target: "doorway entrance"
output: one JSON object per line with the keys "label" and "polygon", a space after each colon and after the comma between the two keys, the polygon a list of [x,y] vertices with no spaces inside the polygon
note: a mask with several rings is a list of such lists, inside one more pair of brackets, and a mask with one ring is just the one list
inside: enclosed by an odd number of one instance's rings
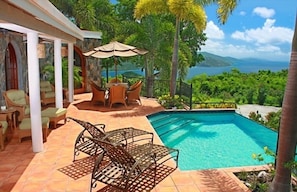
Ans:
{"label": "doorway entrance", "polygon": [[80,75],[82,78],[82,82],[80,83],[74,83],[74,93],[83,93],[85,92],[86,78],[86,62],[85,57],[82,52],[78,47],[74,46],[74,66],[76,66],[80,68],[81,70]]}
{"label": "doorway entrance", "polygon": [[16,55],[15,50],[12,44],[10,43],[9,43],[6,50],[5,55],[5,65],[6,83],[6,90],[13,89],[18,89],[18,72]]}

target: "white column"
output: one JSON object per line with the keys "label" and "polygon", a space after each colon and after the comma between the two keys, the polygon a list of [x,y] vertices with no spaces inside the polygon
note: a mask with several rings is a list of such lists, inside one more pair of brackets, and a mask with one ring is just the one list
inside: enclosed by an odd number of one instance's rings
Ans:
{"label": "white column", "polygon": [[56,107],[59,108],[63,108],[63,99],[62,82],[62,65],[61,48],[61,39],[55,39],[54,42],[54,59],[55,77],[55,93],[56,99],[55,97]]}
{"label": "white column", "polygon": [[74,83],[73,72],[74,58],[74,54],[73,43],[68,43],[68,100],[69,102],[73,102],[74,98],[73,100],[74,90]]}
{"label": "white column", "polygon": [[27,44],[28,74],[29,93],[30,107],[31,128],[32,140],[32,144],[33,152],[39,152],[43,151],[43,141],[42,132],[41,111],[40,88],[40,79],[39,62],[37,52],[38,38],[38,34],[35,32],[31,32],[27,33]]}

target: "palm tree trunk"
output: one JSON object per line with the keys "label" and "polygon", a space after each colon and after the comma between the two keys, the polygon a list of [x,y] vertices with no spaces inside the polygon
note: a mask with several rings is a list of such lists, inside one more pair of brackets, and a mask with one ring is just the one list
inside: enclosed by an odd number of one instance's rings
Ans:
{"label": "palm tree trunk", "polygon": [[170,89],[170,95],[172,98],[175,94],[176,92],[176,81],[177,77],[178,63],[178,53],[179,45],[178,43],[179,39],[180,25],[180,21],[178,17],[176,19],[176,28],[174,40],[174,45],[173,49],[172,62],[171,76]]}
{"label": "palm tree trunk", "polygon": [[153,60],[155,59],[153,59],[150,61],[148,61],[147,57],[145,57],[146,69],[145,71],[146,75],[146,91],[147,97],[152,98],[153,96],[153,91],[154,75],[154,67]]}
{"label": "palm tree trunk", "polygon": [[276,169],[276,173],[272,183],[269,189],[270,192],[287,192],[292,191],[291,182],[291,169],[284,166],[287,162],[294,161],[297,139],[297,78],[297,15],[296,15],[294,36],[293,36],[291,57],[289,70],[288,75],[288,79],[285,91],[284,99],[282,107],[281,124],[280,122],[279,137],[277,154]]}

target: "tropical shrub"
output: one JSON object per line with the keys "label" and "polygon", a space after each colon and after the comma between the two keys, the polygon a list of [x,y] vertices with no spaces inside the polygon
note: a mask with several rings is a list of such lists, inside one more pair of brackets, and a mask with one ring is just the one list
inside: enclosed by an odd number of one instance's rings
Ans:
{"label": "tropical shrub", "polygon": [[171,97],[168,93],[167,95],[163,95],[158,98],[158,101],[164,108],[169,109],[175,108],[179,109],[183,109],[184,107],[183,103],[183,99],[176,95],[173,97]]}
{"label": "tropical shrub", "polygon": [[251,119],[271,129],[278,131],[279,129],[281,113],[281,110],[280,110],[276,112],[271,112],[266,115],[267,116],[263,117],[257,112],[250,112],[249,117]]}
{"label": "tropical shrub", "polygon": [[214,98],[224,100],[231,98],[238,104],[257,104],[281,107],[284,94],[284,90],[286,85],[287,77],[288,70],[283,70],[278,72],[264,71],[260,71],[257,73],[242,73],[235,69],[228,73],[227,72],[217,75],[209,76],[205,74],[197,75],[187,82],[192,83],[193,91],[193,102],[199,101],[200,102],[205,102],[210,98]]}

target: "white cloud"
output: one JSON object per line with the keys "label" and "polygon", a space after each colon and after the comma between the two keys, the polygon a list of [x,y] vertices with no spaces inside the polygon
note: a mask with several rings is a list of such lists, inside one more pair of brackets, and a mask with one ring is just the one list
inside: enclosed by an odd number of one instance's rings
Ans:
{"label": "white cloud", "polygon": [[262,27],[255,28],[242,31],[236,31],[230,35],[233,40],[232,44],[228,42],[228,38],[225,38],[224,32],[216,25],[211,21],[208,22],[207,27],[205,31],[208,38],[205,46],[203,46],[201,51],[211,53],[222,56],[229,56],[237,58],[255,58],[278,61],[288,61],[290,57],[290,52],[282,50],[281,46],[285,45],[286,46],[290,45],[292,40],[293,34],[293,30],[288,28],[282,27],[278,27],[274,26],[275,20],[270,19],[266,19],[266,20]]}
{"label": "white cloud", "polygon": [[271,45],[263,45],[265,46],[260,46],[256,47],[256,50],[260,52],[281,52],[281,49],[279,47]]}
{"label": "white cloud", "polygon": [[206,28],[204,32],[206,33],[207,38],[212,39],[224,39],[224,32],[216,25],[215,25],[213,21],[209,21],[207,24]]}
{"label": "white cloud", "polygon": [[275,20],[269,19],[267,19],[262,27],[260,28],[251,29],[243,31],[236,31],[230,36],[234,39],[241,40],[248,42],[253,42],[256,44],[274,44],[291,43],[293,35],[293,30],[283,27],[278,27],[274,26]]}
{"label": "white cloud", "polygon": [[288,61],[290,57],[290,53],[288,52],[283,52],[279,47],[273,46],[254,46],[242,45],[226,44],[225,42],[221,41],[215,41],[208,39],[205,46],[203,46],[201,51],[210,53],[222,56],[227,56],[237,58],[256,58],[268,60],[279,61]]}
{"label": "white cloud", "polygon": [[256,7],[255,9],[254,7],[253,13],[260,16],[260,17],[267,18],[265,19],[270,18],[272,18],[273,17],[275,13],[274,9],[269,9],[265,7]]}
{"label": "white cloud", "polygon": [[239,15],[244,16],[246,15],[246,12],[244,11],[240,11]]}
{"label": "white cloud", "polygon": [[253,40],[249,37],[243,32],[239,31],[235,31],[231,36],[232,38],[245,41],[248,42],[252,41]]}

